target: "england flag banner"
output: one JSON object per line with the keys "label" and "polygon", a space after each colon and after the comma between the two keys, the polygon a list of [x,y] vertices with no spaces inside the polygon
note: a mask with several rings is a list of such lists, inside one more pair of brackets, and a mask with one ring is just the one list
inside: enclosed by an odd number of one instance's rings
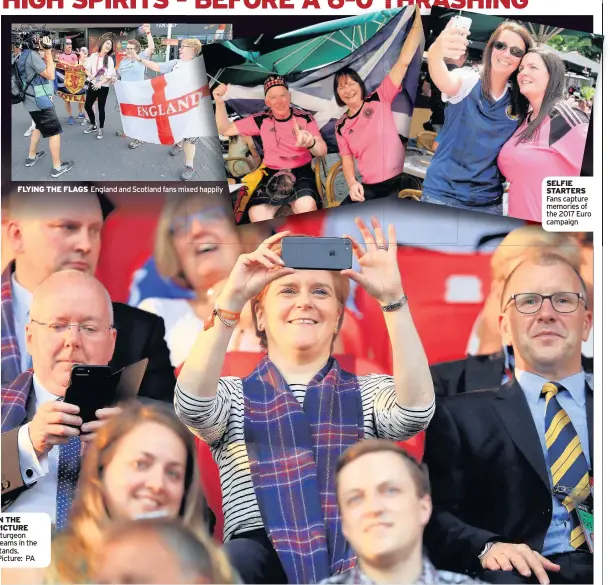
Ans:
{"label": "england flag banner", "polygon": [[[412,25],[415,5],[404,9],[350,55],[341,60],[311,72],[305,72],[287,80],[291,95],[291,103],[313,114],[330,152],[338,152],[335,134],[335,124],[346,108],[338,105],[334,97],[333,82],[335,73],[344,67],[351,67],[359,73],[365,84],[368,93],[377,89],[396,61]],[[395,123],[400,135],[407,139],[418,86],[422,54],[425,40],[422,33],[420,48],[413,59],[403,81],[401,91],[393,101],[392,107]],[[263,86],[248,87],[230,84],[224,98],[229,107],[242,116],[265,110]]]}
{"label": "england flag banner", "polygon": [[124,132],[129,137],[153,144],[172,145],[184,138],[218,136],[204,63],[202,56],[190,61],[177,61],[171,72],[148,80],[127,82],[119,81],[115,83],[115,88]]}

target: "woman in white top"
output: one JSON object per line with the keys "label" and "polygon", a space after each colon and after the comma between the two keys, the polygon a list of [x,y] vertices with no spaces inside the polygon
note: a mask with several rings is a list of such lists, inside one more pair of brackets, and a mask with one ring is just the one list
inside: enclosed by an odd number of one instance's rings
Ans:
{"label": "woman in white top", "polygon": [[[225,550],[245,583],[315,583],[350,568],[355,560],[341,531],[334,481],[334,468],[342,451],[362,438],[379,437],[403,441],[426,428],[434,412],[434,392],[428,362],[408,306],[397,261],[396,233],[390,225],[387,240],[378,219],[372,218],[373,232],[359,219],[355,220],[365,245],[353,244],[362,271],[296,270],[284,267],[279,244],[289,232],[281,232],[265,240],[256,251],[240,256],[216,302],[213,313],[189,354],[176,384],[175,405],[179,418],[198,436],[209,444],[219,466],[223,502]],[[357,376],[342,369],[331,354],[340,329],[351,278],[379,302],[393,347],[394,376],[380,375]],[[251,302],[254,324],[268,353],[246,379],[220,376],[225,353],[244,307]]]}
{"label": "woman in white top", "polygon": [[[112,56],[114,52],[113,45],[111,40],[107,40],[98,46],[98,51],[94,53],[89,57],[86,67],[88,74],[88,80],[90,83],[85,102],[85,108],[90,124],[83,132],[87,134],[97,131],[97,138],[102,139],[105,120],[105,106],[110,86],[115,76],[115,72],[114,61]],[[98,101],[99,127],[96,123],[96,119],[93,104]]]}
{"label": "woman in white top", "polygon": [[[156,231],[154,257],[160,275],[194,291],[194,298],[187,299],[147,298],[138,307],[163,317],[165,325],[165,339],[170,351],[170,359],[173,366],[178,367],[184,362],[204,325],[205,320],[213,309],[213,301],[242,251],[242,241],[232,218],[232,212],[225,197],[204,194],[168,198],[162,211]],[[252,324],[248,305],[229,345],[229,351],[261,351],[261,347]]]}

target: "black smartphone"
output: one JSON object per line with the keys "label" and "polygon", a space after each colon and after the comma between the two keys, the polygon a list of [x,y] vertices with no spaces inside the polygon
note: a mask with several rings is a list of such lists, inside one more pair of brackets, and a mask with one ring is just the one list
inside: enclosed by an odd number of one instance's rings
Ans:
{"label": "black smartphone", "polygon": [[108,366],[74,365],[71,371],[70,385],[68,387],[64,398],[65,402],[79,406],[80,410],[78,416],[82,418],[84,423],[96,420],[95,414],[96,410],[110,406],[115,399],[116,381],[112,376],[112,369]]}
{"label": "black smartphone", "polygon": [[352,268],[352,241],[348,238],[324,237],[310,237],[288,236],[282,239],[282,249],[281,256],[286,266],[294,269],[311,270],[325,270],[338,271]]}

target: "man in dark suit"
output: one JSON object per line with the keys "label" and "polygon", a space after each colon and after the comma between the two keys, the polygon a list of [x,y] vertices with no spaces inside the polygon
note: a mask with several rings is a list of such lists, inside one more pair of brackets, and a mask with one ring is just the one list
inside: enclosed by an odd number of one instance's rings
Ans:
{"label": "man in dark suit", "polygon": [[562,256],[539,252],[523,260],[507,278],[502,296],[500,326],[503,342],[513,348],[515,360],[515,376],[510,382],[494,390],[465,393],[438,401],[436,413],[427,431],[425,459],[430,471],[434,511],[424,537],[431,559],[438,568],[473,574],[492,583],[523,583],[532,582],[593,583],[593,563],[586,532],[582,530],[575,503],[584,499],[592,508],[593,448],[593,396],[581,366],[581,345],[587,340],[592,324],[591,314],[587,307],[586,288],[579,274]]}
{"label": "man in dark suit", "polygon": [[78,471],[82,445],[90,441],[106,420],[118,412],[118,408],[97,409],[95,420],[83,423],[78,406],[62,400],[70,383],[72,364],[108,365],[115,349],[116,331],[113,327],[112,303],[108,294],[99,281],[82,271],[63,270],[53,274],[34,290],[26,332],[26,345],[34,367],[25,371],[6,387],[2,386],[2,507],[12,512],[45,512],[60,525],[66,520]]}
{"label": "man in dark suit", "polygon": [[[55,271],[67,269],[75,269],[91,274],[95,272],[100,252],[103,217],[99,199],[94,194],[84,193],[55,195],[18,193],[11,195],[7,234],[16,258],[6,267],[1,276],[2,332],[2,387],[7,386],[29,367],[29,357],[25,348],[25,327],[33,289]],[[164,336],[165,332],[163,319],[155,315],[120,303],[113,303],[115,324],[117,335],[116,346],[110,365],[115,370],[147,358],[149,361],[140,396],[172,403],[175,378]]]}

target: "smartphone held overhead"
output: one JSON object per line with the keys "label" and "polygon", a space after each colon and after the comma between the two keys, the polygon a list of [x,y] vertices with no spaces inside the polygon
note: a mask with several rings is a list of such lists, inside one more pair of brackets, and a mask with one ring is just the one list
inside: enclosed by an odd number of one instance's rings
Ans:
{"label": "smartphone held overhead", "polygon": [[282,259],[287,267],[303,270],[323,270],[340,271],[352,268],[352,241],[348,238],[320,237],[287,236],[282,241]]}

